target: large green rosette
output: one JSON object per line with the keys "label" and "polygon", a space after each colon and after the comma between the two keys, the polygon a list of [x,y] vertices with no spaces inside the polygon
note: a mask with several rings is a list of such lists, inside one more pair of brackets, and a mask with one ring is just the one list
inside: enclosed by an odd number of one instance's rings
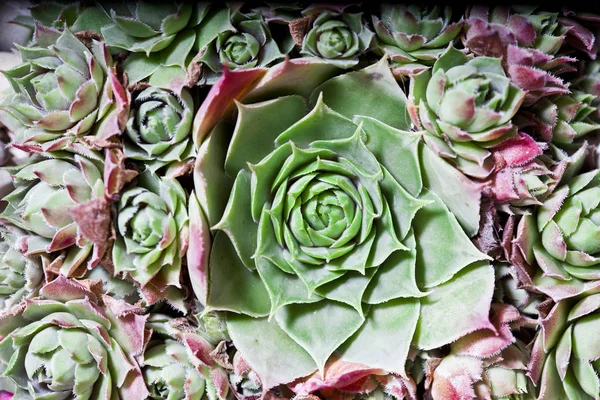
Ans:
{"label": "large green rosette", "polygon": [[[190,244],[188,252],[188,271],[197,296],[209,311],[222,313],[234,344],[260,378],[264,390],[325,369],[327,361],[333,359],[402,374],[410,344],[429,349],[445,345],[472,331],[490,327],[488,315],[495,276],[484,255],[474,247],[442,199],[422,182],[444,181],[459,186],[463,176],[420,144],[420,134],[405,131],[409,125],[405,97],[384,60],[365,69],[340,75],[340,70],[323,60],[301,59],[280,63],[269,70],[255,69],[226,73],[215,86],[196,116],[194,135],[199,148],[194,174],[195,192],[190,201]],[[225,117],[235,107],[234,120]],[[434,178],[433,169],[443,166]]]}

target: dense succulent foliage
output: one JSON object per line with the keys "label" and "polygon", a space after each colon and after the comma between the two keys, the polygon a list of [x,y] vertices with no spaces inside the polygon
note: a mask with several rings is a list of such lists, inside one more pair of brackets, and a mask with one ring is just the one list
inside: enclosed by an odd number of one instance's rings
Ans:
{"label": "dense succulent foliage", "polygon": [[597,150],[600,114],[599,14],[526,5],[449,7],[445,4],[230,3],[169,1],[80,2],[57,0],[37,3],[14,21],[32,32],[27,42],[15,44],[18,58],[2,72],[0,104],[0,304],[0,400],[58,399],[155,400],[468,400],[548,400],[599,399],[600,156]]}

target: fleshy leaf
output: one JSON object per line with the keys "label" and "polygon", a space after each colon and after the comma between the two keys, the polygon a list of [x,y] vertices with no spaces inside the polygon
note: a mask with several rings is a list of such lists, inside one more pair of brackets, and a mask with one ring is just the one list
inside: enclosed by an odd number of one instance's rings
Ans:
{"label": "fleshy leaf", "polygon": [[271,307],[269,298],[266,288],[257,273],[247,269],[239,259],[236,252],[225,233],[219,232],[215,236],[210,257],[208,278],[211,283],[208,289],[207,300],[207,309],[220,310],[239,312],[256,317],[268,315]]}
{"label": "fleshy leaf", "polygon": [[467,334],[480,329],[495,329],[490,322],[488,317],[494,286],[494,270],[487,263],[479,262],[459,272],[449,281],[431,290],[427,297],[421,298],[421,315],[417,326],[413,343],[420,348],[426,350],[436,348],[450,343]]}
{"label": "fleshy leaf", "polygon": [[322,372],[327,360],[335,350],[359,329],[365,319],[350,306],[330,300],[323,300],[316,303],[304,305],[290,305],[280,308],[274,316],[279,325],[290,337],[307,351],[315,361]]}
{"label": "fleshy leaf", "polygon": [[265,318],[254,318],[246,316],[230,314],[227,318],[227,329],[237,348],[251,367],[258,375],[265,391],[281,383],[286,383],[310,374],[316,370],[317,366],[311,356],[282,330],[274,320],[270,322]]}
{"label": "fleshy leaf", "polygon": [[[431,200],[435,202],[424,207],[418,212],[414,222],[414,233],[417,245],[417,262],[416,267],[418,283],[427,288],[435,287],[447,281],[458,272],[473,262],[489,259],[489,257],[480,252],[472,243],[464,233],[454,217],[445,206],[441,199],[428,190],[421,199]],[[452,242],[452,246],[447,245]]]}
{"label": "fleshy leaf", "polygon": [[360,330],[343,345],[340,352],[344,360],[384,369],[395,374],[405,375],[404,368],[412,338],[419,318],[419,301],[412,299],[397,299],[371,307],[363,325]]}
{"label": "fleshy leaf", "polygon": [[313,104],[317,99],[321,92],[325,103],[335,111],[352,120],[357,115],[362,115],[376,119],[397,129],[402,129],[406,130],[410,128],[410,120],[406,105],[406,96],[399,86],[392,74],[385,58],[376,63],[358,71],[350,72],[341,76],[331,79],[315,89],[311,97]]}

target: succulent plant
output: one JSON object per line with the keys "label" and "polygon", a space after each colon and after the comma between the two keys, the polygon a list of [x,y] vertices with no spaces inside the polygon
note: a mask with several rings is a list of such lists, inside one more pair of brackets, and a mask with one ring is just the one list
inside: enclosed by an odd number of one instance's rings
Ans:
{"label": "succulent plant", "polygon": [[578,90],[596,97],[589,103],[594,109],[590,116],[591,119],[595,122],[600,121],[600,113],[597,108],[600,104],[600,61],[590,61],[592,62],[587,62],[581,72],[581,76],[573,80],[573,87]]}
{"label": "succulent plant", "polygon": [[506,55],[507,46],[516,46],[534,49],[542,54],[555,55],[561,47],[569,29],[559,22],[559,14],[543,11],[535,12],[535,6],[497,6],[492,8],[481,5],[469,7],[464,42],[465,46],[478,55],[498,57]]}
{"label": "succulent plant", "polygon": [[597,194],[599,190],[599,170],[593,170],[577,176],[557,188],[532,215],[526,215],[519,221],[518,234],[514,241],[528,265],[537,266],[533,279],[534,286],[557,301],[580,294],[591,284],[595,284],[599,278],[598,271],[600,242],[598,238],[599,224],[597,217],[600,198]]}
{"label": "succulent plant", "polygon": [[162,50],[178,39],[178,35],[184,33],[185,29],[195,16],[195,10],[192,4],[184,2],[170,1],[159,3],[139,0],[134,2],[116,1],[98,4],[105,11],[108,24],[101,28],[101,33],[109,46],[133,52],[142,52],[148,54]]}
{"label": "succulent plant", "polygon": [[433,358],[428,360],[426,388],[432,400],[440,400],[452,398],[469,399],[497,399],[532,400],[536,398],[533,383],[527,375],[527,366],[531,356],[523,342],[515,338],[511,330],[521,326],[521,317],[517,309],[512,306],[504,304],[492,304],[491,314],[490,318],[495,328],[477,331],[465,336],[452,344],[450,354],[440,358]]}
{"label": "succulent plant", "polygon": [[171,0],[163,3],[148,1],[117,1],[103,2],[94,7],[85,8],[74,24],[73,28],[92,31],[104,37],[109,47],[116,51],[122,50],[129,53],[122,65],[130,84],[141,82],[171,90],[179,94],[183,88],[193,86],[198,78],[197,66],[194,60],[193,46],[198,38],[195,29],[207,15],[212,3],[206,2],[191,3]]}
{"label": "succulent plant", "polygon": [[0,106],[0,119],[14,134],[14,145],[30,151],[54,151],[71,147],[73,142],[85,140],[89,144],[102,147],[111,145],[109,139],[120,134],[125,125],[129,107],[129,96],[113,69],[112,59],[104,43],[93,39],[87,42],[89,47],[65,28],[62,33],[39,25],[36,29],[34,43],[27,47],[18,47],[23,63],[3,73],[12,86],[13,93]]}
{"label": "succulent plant", "polygon": [[449,44],[455,40],[463,27],[463,20],[453,23],[451,8],[447,6],[424,6],[415,4],[405,5],[382,4],[380,14],[372,16],[376,39],[375,50],[382,55],[386,53],[390,56],[392,69],[396,76],[404,76],[422,71],[432,65]]}
{"label": "succulent plant", "polygon": [[576,59],[568,56],[558,57],[549,56],[537,50],[517,47],[512,45],[507,48],[506,61],[506,68],[509,76],[514,84],[527,92],[523,105],[528,106],[535,104],[541,99],[548,96],[570,94],[569,83],[562,80],[557,75],[567,72],[571,72],[576,70],[567,63],[576,61]]}
{"label": "succulent plant", "polygon": [[506,263],[497,263],[494,265],[496,274],[496,280],[494,298],[494,303],[503,303],[511,305],[518,309],[521,313],[529,317],[536,317],[538,314],[537,306],[543,301],[542,296],[519,287],[519,279],[514,267]]}
{"label": "succulent plant", "polygon": [[600,124],[591,118],[596,109],[592,104],[597,101],[595,95],[575,90],[570,94],[542,98],[529,108],[520,112],[518,124],[522,126],[533,126],[536,132],[544,141],[553,143],[559,146],[567,146],[588,134],[600,129]]}
{"label": "succulent plant", "polygon": [[[537,143],[529,136],[520,132],[518,137],[509,139],[497,146],[492,152],[496,167],[491,179],[491,190],[495,200],[500,205],[509,204],[514,207],[522,207],[535,204],[541,204],[541,200],[548,196],[559,182],[566,165],[566,161],[561,164],[552,165],[553,161],[548,157],[543,155],[543,147]],[[507,212],[512,212],[510,207]]]}
{"label": "succulent plant", "polygon": [[152,336],[143,353],[138,359],[145,381],[150,393],[149,398],[154,399],[180,400],[189,399],[201,399],[206,391],[214,391],[199,369],[201,369],[210,378],[208,367],[201,368],[202,364],[197,361],[185,344],[181,343],[181,332],[172,325],[177,320],[167,315],[159,314],[150,314],[146,323],[146,327],[152,330]]}
{"label": "succulent plant", "polygon": [[87,264],[90,268],[98,264],[107,248],[110,220],[110,204],[104,197],[106,189],[103,177],[104,164],[102,159],[97,153],[89,152],[87,157],[65,153],[58,158],[49,158],[37,156],[31,162],[8,169],[14,178],[15,190],[3,199],[9,204],[0,216],[5,221],[21,229],[17,234],[20,238],[15,241],[15,248],[28,256],[50,253],[56,256],[49,268],[67,276],[78,273],[79,266]]}
{"label": "succulent plant", "polygon": [[231,4],[226,7],[211,9],[201,24],[197,27],[198,39],[195,44],[195,50],[201,54],[198,59],[203,65],[201,82],[209,84],[215,83],[225,67],[231,70],[243,68],[266,67],[280,60],[290,51],[293,44],[290,37],[287,41],[280,44],[274,40],[269,27],[261,13],[241,13],[238,7]]}
{"label": "succulent plant", "polygon": [[125,156],[135,160],[143,161],[147,168],[154,171],[166,166],[172,169],[182,165],[194,156],[193,142],[191,138],[191,132],[194,109],[193,100],[189,92],[184,88],[180,96],[170,91],[154,87],[147,87],[135,95],[133,99],[130,114],[126,127],[126,136],[123,141]]}
{"label": "succulent plant", "polygon": [[536,399],[534,387],[527,375],[528,352],[522,342],[511,346],[504,350],[497,356],[490,359],[482,360],[475,357],[460,355],[450,355],[442,359],[434,371],[430,391],[432,400],[440,400],[452,398],[471,399],[485,399],[532,400]]}
{"label": "succulent plant", "polygon": [[594,289],[583,293],[573,298],[558,301],[540,323],[540,327],[533,345],[531,361],[529,365],[530,375],[537,385],[538,399],[549,398],[596,398],[600,396],[598,374],[600,367],[597,360],[600,351],[597,340],[589,336],[597,332],[599,319],[598,306],[598,290]]}
{"label": "succulent plant", "polygon": [[3,376],[13,381],[17,390],[14,398],[28,398],[39,399],[48,398],[65,399],[74,396],[83,399],[145,399],[148,394],[141,372],[132,356],[143,349],[145,335],[144,324],[147,316],[138,315],[140,310],[121,301],[97,294],[84,282],[76,282],[62,276],[42,287],[40,293],[41,297],[28,301],[20,312],[1,317],[0,330],[0,370]]}
{"label": "succulent plant", "polygon": [[171,304],[183,311],[180,277],[181,273],[182,257],[186,252],[188,244],[187,194],[175,179],[161,178],[149,170],[139,176],[135,186],[123,192],[119,201],[116,220],[117,235],[112,252],[115,273],[125,273],[141,286],[143,296],[149,304],[166,298]]}
{"label": "succulent plant", "polygon": [[364,23],[362,13],[341,13],[325,10],[318,14],[302,39],[302,53],[308,56],[319,57],[340,68],[350,68],[358,64],[360,56],[371,48],[374,34]]}
{"label": "succulent plant", "polygon": [[424,140],[434,151],[450,161],[465,174],[477,178],[487,178],[494,170],[494,161],[490,149],[507,139],[516,136],[516,130],[511,121],[525,98],[525,92],[514,85],[506,75],[498,58],[482,57],[469,58],[450,46],[447,51],[437,60],[432,69],[420,72],[411,82],[411,116],[415,125],[420,129],[426,129]]}
{"label": "succulent plant", "polygon": [[31,257],[25,257],[18,251],[12,248],[8,241],[0,242],[0,315],[9,312],[20,304],[21,300],[37,296],[42,284],[44,277],[41,260]]}
{"label": "succulent plant", "polygon": [[[462,176],[420,143],[419,135],[405,131],[409,125],[404,96],[385,60],[359,71],[330,77],[335,70],[327,61],[299,59],[297,63],[287,61],[269,70],[236,71],[225,74],[212,89],[196,117],[195,141],[201,143],[194,173],[196,191],[190,202],[190,242],[187,265],[196,295],[209,311],[222,311],[233,343],[260,378],[265,390],[319,370],[322,379],[335,357],[359,370],[381,370],[402,374],[410,342],[427,349],[446,344],[467,332],[487,326],[493,277],[485,256],[474,247],[440,197],[424,186],[422,178],[432,163],[443,163],[448,182]],[[436,329],[444,338],[425,327],[441,323],[437,305],[447,297],[469,309],[469,317],[455,317],[452,324]],[[221,119],[235,103],[238,110],[231,140],[228,122]],[[434,244],[441,237],[461,251],[449,254],[446,245],[442,254]],[[295,76],[312,77],[297,85]],[[209,251],[210,226],[215,233]],[[385,350],[393,345],[395,352]]]}

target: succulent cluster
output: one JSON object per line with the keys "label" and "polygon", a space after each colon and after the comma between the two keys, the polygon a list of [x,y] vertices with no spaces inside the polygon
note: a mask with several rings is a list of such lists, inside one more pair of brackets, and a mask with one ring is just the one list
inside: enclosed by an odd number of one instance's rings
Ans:
{"label": "succulent cluster", "polygon": [[38,3],[14,22],[31,29],[29,41],[15,44],[20,60],[2,72],[8,88],[0,94],[0,167],[9,180],[1,181],[0,226],[0,399],[211,400],[600,399],[600,157],[596,149],[600,127],[600,68],[596,38],[600,30],[600,15],[568,10],[545,10],[530,6],[474,6],[457,10],[445,5],[265,4],[130,1],[80,2],[60,1]]}

